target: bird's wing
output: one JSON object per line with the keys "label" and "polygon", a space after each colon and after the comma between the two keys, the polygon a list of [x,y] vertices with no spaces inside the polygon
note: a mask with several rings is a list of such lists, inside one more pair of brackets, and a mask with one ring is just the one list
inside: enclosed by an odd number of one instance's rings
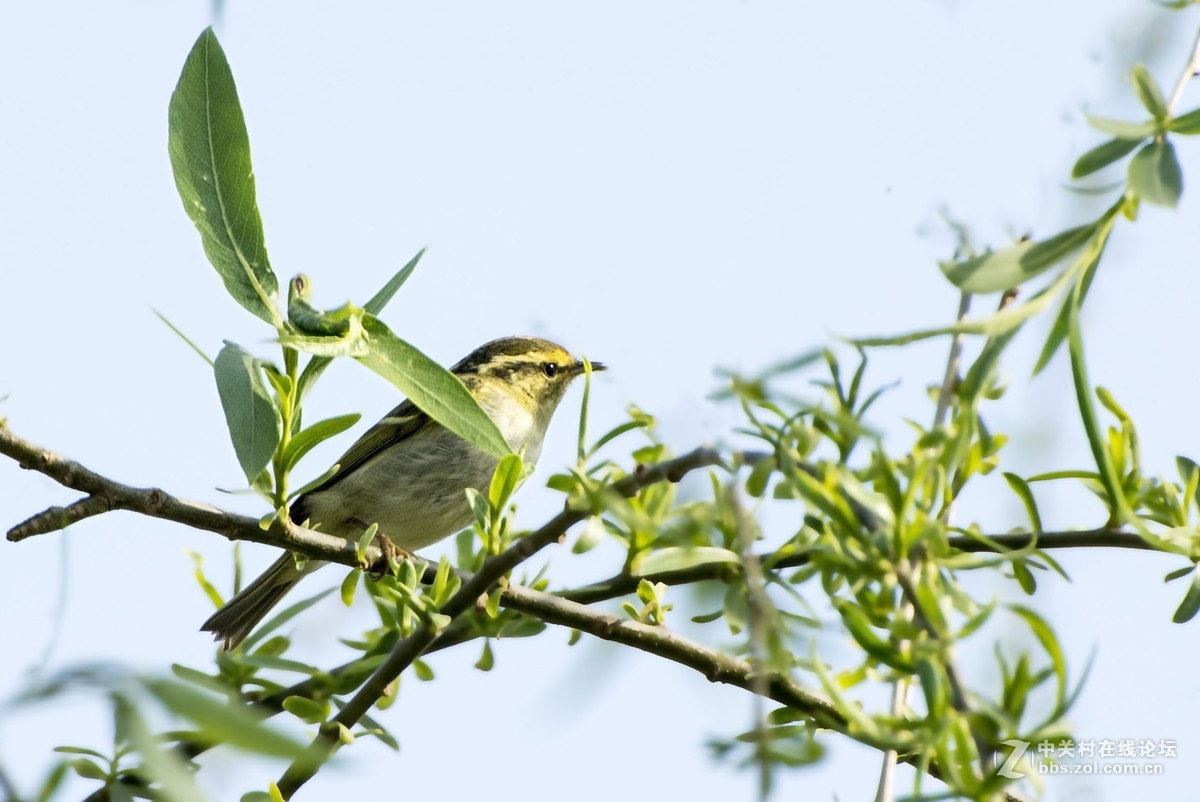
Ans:
{"label": "bird's wing", "polygon": [[429,422],[429,417],[409,400],[405,400],[360,437],[336,463],[339,467],[336,473],[325,481],[307,491],[306,494],[327,490],[385,449],[411,436]]}

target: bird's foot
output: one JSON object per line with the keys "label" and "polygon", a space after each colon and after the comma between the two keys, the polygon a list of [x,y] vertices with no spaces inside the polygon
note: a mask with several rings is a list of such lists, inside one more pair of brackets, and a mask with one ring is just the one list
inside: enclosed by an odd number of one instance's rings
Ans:
{"label": "bird's foot", "polygon": [[376,532],[373,541],[376,546],[380,548],[384,558],[384,564],[388,567],[386,571],[370,571],[369,576],[375,580],[381,579],[385,573],[394,572],[402,562],[415,560],[413,554],[397,546],[383,532]]}

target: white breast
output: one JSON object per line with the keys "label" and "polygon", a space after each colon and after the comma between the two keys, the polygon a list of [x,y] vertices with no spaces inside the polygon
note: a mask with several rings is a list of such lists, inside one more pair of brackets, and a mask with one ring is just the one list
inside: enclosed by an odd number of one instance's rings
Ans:
{"label": "white breast", "polygon": [[[498,460],[439,426],[428,429],[380,453],[328,489],[308,495],[308,511],[322,531],[355,539],[369,523],[378,523],[381,531],[402,548],[415,551],[471,524],[472,514],[464,491],[469,486],[486,493]],[[529,462],[535,462],[540,454],[545,427],[538,424],[537,418],[505,391],[483,392],[479,403],[493,419],[509,445]]]}
{"label": "white breast", "polygon": [[524,461],[536,463],[540,453],[545,432],[543,428],[538,426],[534,415],[508,393],[503,391],[485,392],[480,400],[481,405],[494,421],[511,448],[518,453],[524,452]]}

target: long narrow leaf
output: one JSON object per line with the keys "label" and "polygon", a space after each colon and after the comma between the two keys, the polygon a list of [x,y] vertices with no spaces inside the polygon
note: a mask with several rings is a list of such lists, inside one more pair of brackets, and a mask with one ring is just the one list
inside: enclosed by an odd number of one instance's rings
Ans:
{"label": "long narrow leaf", "polygon": [[[426,249],[422,249],[375,294],[363,307],[366,312],[377,316],[415,270]],[[311,387],[332,361],[332,357],[318,356],[311,359],[303,370],[299,380],[299,390],[302,399]]]}
{"label": "long narrow leaf", "polygon": [[230,745],[260,754],[293,759],[299,756],[303,750],[302,744],[264,725],[260,717],[242,705],[211,695],[191,686],[172,681],[153,679],[145,679],[144,686],[174,713],[198,725],[203,739]]}
{"label": "long narrow leaf", "polygon": [[1080,414],[1100,477],[1113,506],[1114,512],[1123,513],[1127,507],[1120,479],[1112,462],[1102,428],[1099,424],[1092,398],[1092,391],[1087,375],[1079,317],[1079,293],[1077,288],[1071,294],[1068,321],[1068,348],[1071,359],[1072,375]]}
{"label": "long narrow leaf", "polygon": [[290,620],[314,605],[333,592],[335,588],[330,588],[311,597],[290,606],[259,627],[253,634],[246,638],[241,647],[243,653],[251,652],[255,646],[270,634],[278,629]]}
{"label": "long narrow leaf", "polygon": [[496,457],[502,457],[512,451],[495,423],[458,378],[410,344],[395,336],[382,322],[370,315],[365,315],[363,325],[369,339],[368,355],[358,358],[362,363],[394,384],[420,409],[456,434]]}
{"label": "long narrow leaf", "polygon": [[948,279],[964,292],[986,294],[1014,288],[1054,266],[1084,244],[1093,235],[1096,223],[1070,228],[1041,242],[1025,242],[1000,250],[954,263],[942,264],[941,268]]}
{"label": "long narrow leaf", "polygon": [[379,315],[387,304],[413,273],[427,249],[423,248],[394,275],[363,307],[367,312],[373,315]]}
{"label": "long narrow leaf", "polygon": [[[1102,215],[1093,239],[1077,259],[1085,263],[1077,283],[1078,304],[1082,306],[1098,269],[1118,214],[1125,208],[1126,200],[1124,196]],[[1076,303],[1069,294],[1064,300],[1033,370],[1033,375],[1040,373],[1049,363],[1066,337],[1069,325],[1070,305]]]}
{"label": "long narrow leaf", "polygon": [[220,398],[237,458],[249,482],[253,482],[269,463],[282,436],[282,423],[280,415],[268,391],[259,366],[253,355],[234,343],[227,341],[214,362],[214,373]]}
{"label": "long narrow leaf", "polygon": [[1042,311],[1067,285],[1077,269],[1073,266],[1067,268],[1051,284],[1025,303],[1012,305],[988,317],[964,320],[951,326],[914,331],[908,334],[889,337],[872,337],[849,340],[855,346],[896,346],[934,337],[962,334],[971,335],[999,336],[1019,326],[1034,315]]}
{"label": "long narrow leaf", "polygon": [[232,297],[253,314],[278,328],[283,324],[278,308],[278,282],[269,264],[258,206],[246,127],[229,63],[211,27],[199,36],[188,57],[169,105],[169,153],[177,188],[186,212],[198,230],[206,253]]}
{"label": "long narrow leaf", "polygon": [[361,414],[354,413],[323,420],[303,430],[293,437],[284,450],[283,459],[285,469],[290,470],[313,448],[326,440],[335,436],[350,428],[360,420]]}

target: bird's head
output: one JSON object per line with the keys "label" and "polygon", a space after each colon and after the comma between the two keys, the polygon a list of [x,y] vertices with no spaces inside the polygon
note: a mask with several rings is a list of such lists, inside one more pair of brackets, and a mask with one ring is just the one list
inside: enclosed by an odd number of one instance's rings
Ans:
{"label": "bird's head", "polygon": [[[538,417],[548,421],[571,382],[585,371],[584,364],[561,346],[547,340],[534,337],[518,336],[494,340],[478,348],[451,369],[471,386],[476,383],[498,389],[502,387]],[[606,370],[602,363],[591,362],[592,371]]]}

